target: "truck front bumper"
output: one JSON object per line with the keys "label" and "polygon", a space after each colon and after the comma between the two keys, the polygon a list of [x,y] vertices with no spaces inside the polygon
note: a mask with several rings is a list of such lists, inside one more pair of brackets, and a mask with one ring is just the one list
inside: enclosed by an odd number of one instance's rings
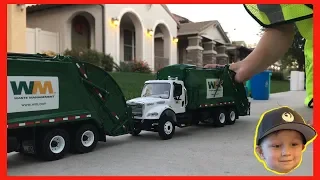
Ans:
{"label": "truck front bumper", "polygon": [[158,124],[159,120],[157,119],[134,119],[135,125],[136,127],[141,129],[142,130],[153,130]]}

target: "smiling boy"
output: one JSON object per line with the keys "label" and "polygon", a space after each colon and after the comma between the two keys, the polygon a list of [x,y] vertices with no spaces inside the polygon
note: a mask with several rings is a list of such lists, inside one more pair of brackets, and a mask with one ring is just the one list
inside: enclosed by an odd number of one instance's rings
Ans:
{"label": "smiling boy", "polygon": [[280,174],[288,173],[297,168],[300,164],[302,160],[302,154],[306,147],[306,145],[310,143],[316,138],[317,134],[313,128],[306,124],[302,117],[295,111],[286,106],[274,109],[273,109],[264,113],[261,117],[256,130],[255,143],[254,141],[255,154],[258,160],[263,163],[266,169],[275,173]]}

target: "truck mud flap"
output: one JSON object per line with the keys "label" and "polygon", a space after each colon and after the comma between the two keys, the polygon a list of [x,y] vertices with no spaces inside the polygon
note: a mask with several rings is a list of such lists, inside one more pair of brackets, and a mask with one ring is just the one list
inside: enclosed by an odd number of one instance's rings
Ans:
{"label": "truck mud flap", "polygon": [[7,153],[13,152],[17,150],[18,146],[18,142],[17,138],[13,137],[8,137],[7,140]]}

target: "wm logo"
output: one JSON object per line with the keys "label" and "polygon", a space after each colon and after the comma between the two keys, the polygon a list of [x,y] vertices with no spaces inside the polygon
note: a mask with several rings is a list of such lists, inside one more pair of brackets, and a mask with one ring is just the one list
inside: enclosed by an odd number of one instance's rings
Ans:
{"label": "wm logo", "polygon": [[44,81],[43,85],[41,82],[42,81],[30,81],[28,85],[26,81],[19,81],[18,83],[15,81],[10,81],[11,87],[14,95],[21,95],[23,90],[27,95],[33,95],[38,94],[38,93],[42,95],[45,94],[54,94],[51,81]]}
{"label": "wm logo", "polygon": [[208,89],[215,89],[221,87],[221,86],[223,83],[222,79],[220,83],[218,82],[220,81],[208,81],[207,83]]}

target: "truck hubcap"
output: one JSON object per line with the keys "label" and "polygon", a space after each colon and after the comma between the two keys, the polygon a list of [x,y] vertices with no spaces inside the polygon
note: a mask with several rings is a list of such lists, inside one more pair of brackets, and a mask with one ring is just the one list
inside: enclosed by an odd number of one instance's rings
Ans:
{"label": "truck hubcap", "polygon": [[88,147],[92,145],[94,141],[94,134],[93,132],[88,130],[89,131],[86,131],[82,134],[81,141],[83,145],[83,146]]}
{"label": "truck hubcap", "polygon": [[172,131],[173,127],[171,122],[169,121],[167,121],[164,125],[164,131],[166,134],[170,134]]}
{"label": "truck hubcap", "polygon": [[63,137],[61,136],[55,136],[51,139],[50,144],[50,148],[51,152],[55,153],[56,154],[62,152],[65,146],[65,141]]}
{"label": "truck hubcap", "polygon": [[225,114],[224,113],[220,113],[219,118],[220,123],[224,123],[225,121]]}
{"label": "truck hubcap", "polygon": [[232,111],[230,113],[230,120],[233,121],[235,120],[235,113],[236,112]]}

